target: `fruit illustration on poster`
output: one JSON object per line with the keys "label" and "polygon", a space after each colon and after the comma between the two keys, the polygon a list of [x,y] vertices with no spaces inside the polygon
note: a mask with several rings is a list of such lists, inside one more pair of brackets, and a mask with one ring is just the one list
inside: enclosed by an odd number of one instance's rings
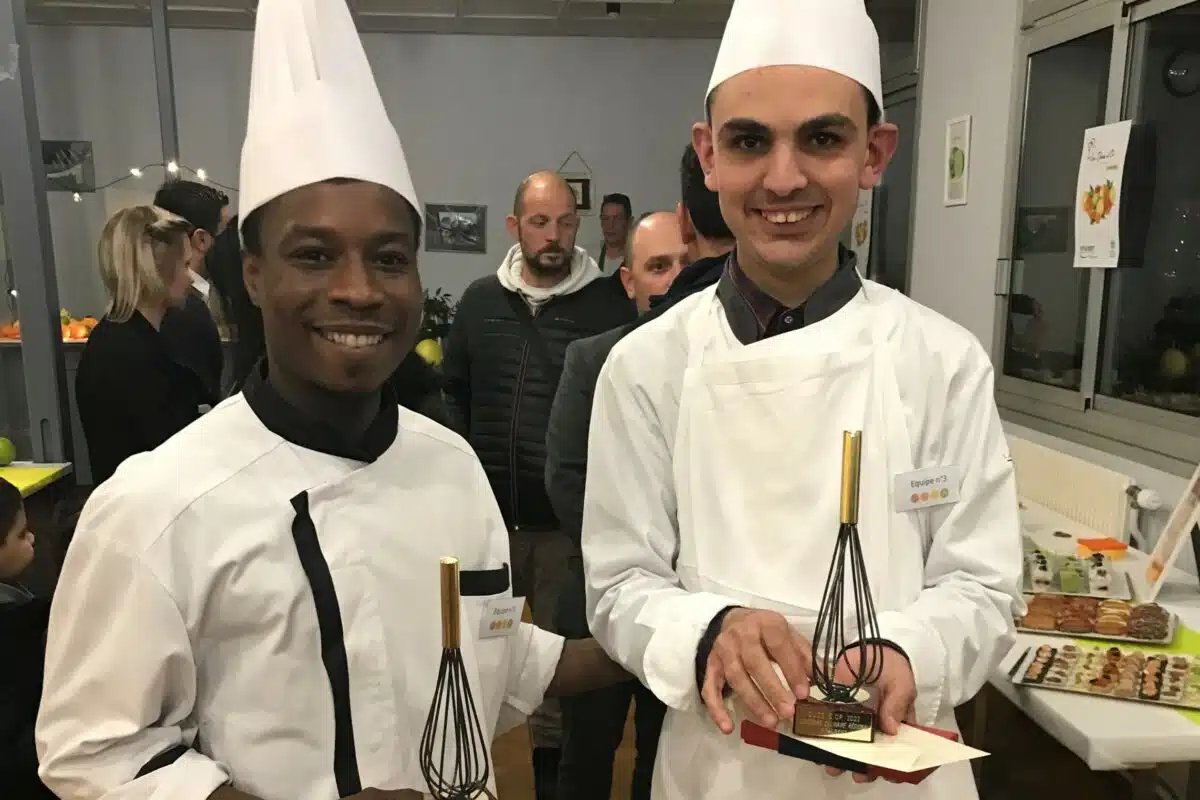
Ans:
{"label": "fruit illustration on poster", "polygon": [[1116,203],[1117,198],[1115,186],[1111,180],[1090,187],[1084,192],[1081,201],[1081,209],[1093,225],[1097,224],[1109,216]]}

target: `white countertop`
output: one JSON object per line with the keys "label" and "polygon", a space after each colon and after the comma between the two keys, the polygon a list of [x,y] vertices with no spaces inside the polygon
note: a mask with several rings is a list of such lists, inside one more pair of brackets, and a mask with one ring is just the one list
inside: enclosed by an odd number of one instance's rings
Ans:
{"label": "white countertop", "polygon": [[[1077,755],[1093,770],[1110,770],[1148,768],[1160,763],[1200,761],[1200,723],[1194,722],[1175,709],[1128,701],[1014,686],[1007,672],[1031,645],[1064,643],[1068,638],[1019,633],[1015,645],[991,679],[991,684],[1046,731]],[[1174,570],[1157,599],[1166,608],[1179,616],[1181,624],[1200,632],[1200,584],[1196,577]],[[1039,531],[1050,529],[1086,536],[1095,534],[1045,509],[1028,507],[1022,515],[1028,531],[1036,536]],[[1135,597],[1143,597],[1146,590],[1143,567],[1148,560],[1147,555],[1131,550],[1118,564],[1131,575]]]}

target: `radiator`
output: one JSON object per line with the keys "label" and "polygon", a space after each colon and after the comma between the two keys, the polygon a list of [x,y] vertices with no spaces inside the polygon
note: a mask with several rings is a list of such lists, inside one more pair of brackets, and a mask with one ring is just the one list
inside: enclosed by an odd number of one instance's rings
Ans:
{"label": "radiator", "polygon": [[1023,501],[1043,507],[1084,527],[1097,536],[1107,536],[1129,544],[1131,528],[1136,524],[1136,514],[1131,513],[1130,490],[1135,481],[1128,476],[1054,449],[1010,435],[1008,442],[1014,465],[1019,498]]}

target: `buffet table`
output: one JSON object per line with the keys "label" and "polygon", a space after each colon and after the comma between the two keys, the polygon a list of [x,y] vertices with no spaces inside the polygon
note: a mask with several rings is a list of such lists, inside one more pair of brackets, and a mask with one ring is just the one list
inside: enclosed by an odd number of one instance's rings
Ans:
{"label": "buffet table", "polygon": [[[1200,762],[1200,711],[1186,711],[1121,700],[1014,686],[1009,673],[1029,647],[1045,643],[1061,645],[1073,640],[1067,637],[1021,633],[989,683],[1037,724],[1095,771],[1130,770],[1134,775],[1134,799],[1158,798],[1156,769],[1161,763]],[[1156,601],[1179,616],[1179,629],[1172,646],[1163,649],[1170,653],[1200,655],[1200,586],[1196,577],[1174,570]],[[1062,531],[1084,539],[1094,533],[1044,508],[1030,507],[1023,509],[1023,526],[1032,534],[1048,529]],[[1117,563],[1129,573],[1136,600],[1144,597],[1148,588],[1143,573],[1149,557],[1132,549]],[[1200,772],[1193,763],[1193,778],[1189,780],[1188,799],[1200,800]]]}

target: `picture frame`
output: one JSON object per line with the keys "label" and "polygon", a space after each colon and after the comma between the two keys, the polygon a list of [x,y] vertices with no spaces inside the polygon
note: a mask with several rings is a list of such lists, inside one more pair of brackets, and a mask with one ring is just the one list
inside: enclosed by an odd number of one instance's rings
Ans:
{"label": "picture frame", "polygon": [[945,207],[966,206],[968,201],[972,118],[969,114],[947,120],[946,127],[945,150],[943,162],[945,171],[944,190],[944,203]]}
{"label": "picture frame", "polygon": [[588,215],[594,212],[593,199],[593,186],[591,176],[563,176],[567,184],[572,190],[575,195],[577,213],[581,215]]}
{"label": "picture frame", "polygon": [[96,184],[93,146],[91,141],[71,140],[42,140],[41,145],[43,166],[47,192],[89,193],[96,191]]}
{"label": "picture frame", "polygon": [[425,248],[427,252],[440,252],[482,254],[487,252],[487,205],[425,203]]}

